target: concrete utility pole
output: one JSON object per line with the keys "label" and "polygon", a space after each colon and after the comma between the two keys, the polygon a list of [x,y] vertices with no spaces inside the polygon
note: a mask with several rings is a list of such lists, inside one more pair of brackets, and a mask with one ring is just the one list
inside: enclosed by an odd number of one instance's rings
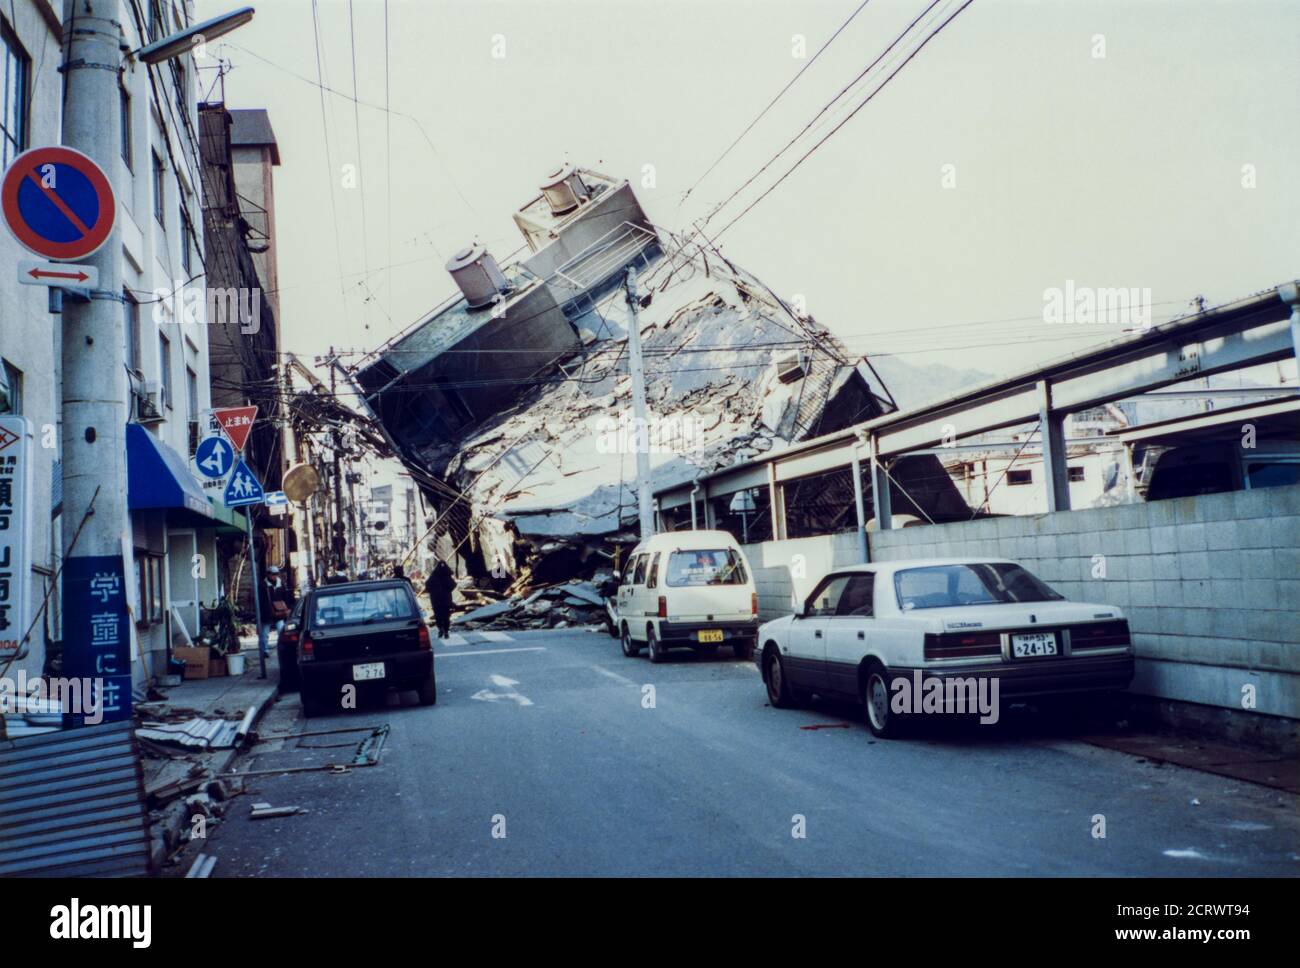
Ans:
{"label": "concrete utility pole", "polygon": [[[333,454],[332,467],[334,494],[334,508],[331,539],[332,556],[339,566],[346,566],[343,551],[345,526],[342,508],[342,477],[340,453],[341,447],[341,436],[336,427],[332,433]],[[329,388],[331,400],[336,399],[336,381],[333,363],[335,349],[331,346],[329,350],[330,378]]]}
{"label": "concrete utility pole", "polygon": [[652,503],[645,380],[640,338],[639,315],[639,300],[637,294],[636,271],[634,266],[628,268],[626,278],[627,302],[630,316],[628,330],[629,369],[631,377],[634,414],[633,445],[635,449],[640,530],[642,541],[654,535],[654,523]]}
{"label": "concrete utility pole", "polygon": [[[62,305],[61,397],[62,401],[63,549],[67,579],[64,584],[65,620],[69,629],[81,629],[91,601],[89,582],[93,573],[120,575],[121,596],[103,604],[125,610],[128,565],[124,560],[124,536],[128,526],[126,444],[127,403],[120,233],[115,226],[104,245],[86,261],[98,268],[99,288],[90,291],[90,299],[64,298]],[[116,19],[121,5],[115,0],[70,0],[65,4],[66,60],[62,67],[66,85],[62,117],[63,145],[81,151],[108,173],[118,165],[119,68],[122,61],[122,33]],[[68,641],[71,675],[87,673],[90,641],[73,632]],[[71,544],[98,488],[94,509],[72,548]]]}

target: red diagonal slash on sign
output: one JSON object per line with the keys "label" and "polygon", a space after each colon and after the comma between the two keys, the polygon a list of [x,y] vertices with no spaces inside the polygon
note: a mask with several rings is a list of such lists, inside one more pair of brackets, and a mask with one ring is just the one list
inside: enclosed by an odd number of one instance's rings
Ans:
{"label": "red diagonal slash on sign", "polygon": [[27,274],[36,279],[45,278],[68,279],[83,282],[90,278],[87,274],[81,271],[73,272],[54,272],[33,268]]}
{"label": "red diagonal slash on sign", "polygon": [[83,236],[89,236],[91,231],[54,190],[45,186],[39,176],[39,168],[27,172],[27,177],[38,187]]}

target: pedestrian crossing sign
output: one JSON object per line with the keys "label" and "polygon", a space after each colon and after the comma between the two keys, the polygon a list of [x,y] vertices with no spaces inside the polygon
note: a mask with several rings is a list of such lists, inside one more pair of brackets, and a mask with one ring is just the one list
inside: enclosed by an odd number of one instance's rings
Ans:
{"label": "pedestrian crossing sign", "polygon": [[226,486],[223,497],[225,506],[229,508],[246,506],[263,502],[265,496],[262,486],[241,456],[231,472],[229,481]]}

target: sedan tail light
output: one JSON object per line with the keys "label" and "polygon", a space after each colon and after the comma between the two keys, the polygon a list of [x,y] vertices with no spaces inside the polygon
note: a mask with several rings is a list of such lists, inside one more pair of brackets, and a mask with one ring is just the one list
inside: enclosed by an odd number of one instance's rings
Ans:
{"label": "sedan tail light", "polygon": [[431,650],[432,646],[428,627],[422,621],[418,629],[418,642],[420,650]]}
{"label": "sedan tail light", "polygon": [[658,617],[666,619],[668,617],[667,602],[666,596],[658,596]]}
{"label": "sedan tail light", "polygon": [[926,634],[924,639],[923,654],[925,659],[963,658],[981,656],[1001,656],[1001,634],[996,632],[964,633]]}
{"label": "sedan tail light", "polygon": [[1117,621],[1101,622],[1072,626],[1070,629],[1071,651],[1077,651],[1095,648],[1126,646],[1131,644],[1129,627],[1126,619]]}

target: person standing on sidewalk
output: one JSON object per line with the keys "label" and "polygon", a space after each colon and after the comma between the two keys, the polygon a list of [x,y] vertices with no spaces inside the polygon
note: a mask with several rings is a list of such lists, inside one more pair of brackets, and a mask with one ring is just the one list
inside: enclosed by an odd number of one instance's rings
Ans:
{"label": "person standing on sidewalk", "polygon": [[426,581],[425,588],[432,606],[439,637],[448,638],[452,601],[452,593],[455,587],[455,579],[447,564],[440,560]]}

